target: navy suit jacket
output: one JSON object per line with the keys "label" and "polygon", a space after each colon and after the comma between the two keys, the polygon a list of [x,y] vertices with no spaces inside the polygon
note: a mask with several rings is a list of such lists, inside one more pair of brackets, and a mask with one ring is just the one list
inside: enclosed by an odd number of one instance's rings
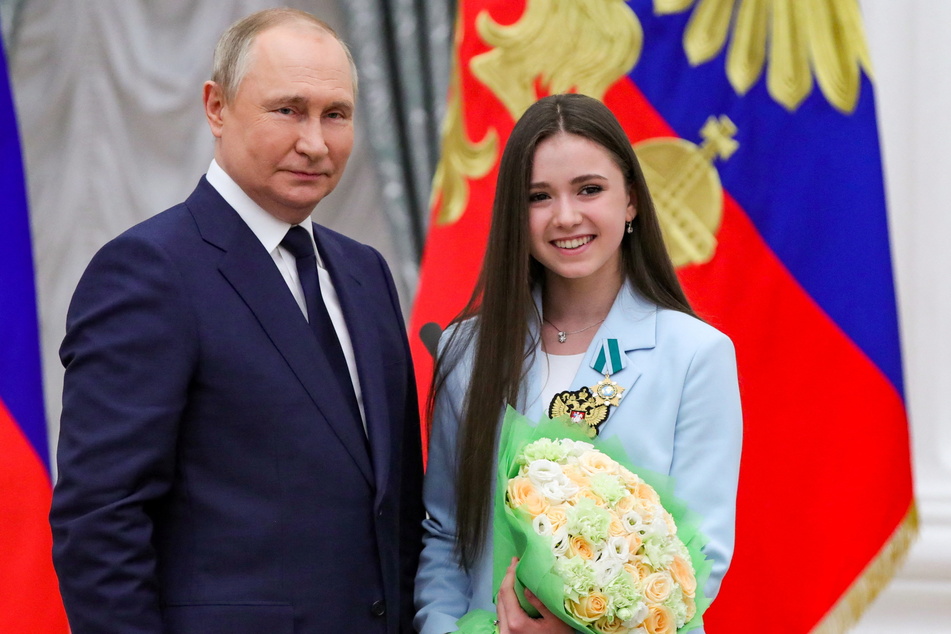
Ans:
{"label": "navy suit jacket", "polygon": [[102,248],[83,275],[70,306],[61,357],[66,368],[57,481],[51,512],[55,564],[73,632],[265,633],[411,632],[412,586],[420,545],[422,467],[415,385],[399,303],[386,263],[374,249],[315,224],[317,246],[334,282],[352,341],[364,399],[367,433],[363,434],[330,374],[329,364],[269,254],[238,215],[203,178],[187,201],[137,225]]}

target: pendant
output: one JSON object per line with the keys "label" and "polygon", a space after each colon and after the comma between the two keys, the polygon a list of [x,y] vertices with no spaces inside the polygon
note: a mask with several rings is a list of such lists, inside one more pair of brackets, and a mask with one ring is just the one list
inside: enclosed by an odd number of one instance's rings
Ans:
{"label": "pendant", "polygon": [[558,342],[561,343],[565,343],[565,342],[567,338],[567,332],[563,331],[559,331],[558,334]]}

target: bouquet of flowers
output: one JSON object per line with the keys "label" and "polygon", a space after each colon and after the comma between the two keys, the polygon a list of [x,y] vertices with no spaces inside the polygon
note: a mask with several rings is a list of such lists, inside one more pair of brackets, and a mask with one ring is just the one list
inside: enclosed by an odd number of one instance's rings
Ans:
{"label": "bouquet of flowers", "polygon": [[[591,443],[581,428],[559,421],[544,421],[534,428],[511,407],[507,412],[500,441],[499,466],[494,526],[494,561],[496,589],[512,556],[518,556],[517,583],[529,587],[555,615],[576,629],[594,634],[672,634],[700,627],[702,613],[709,603],[700,590],[711,568],[701,553],[702,541],[695,519],[673,495],[669,477],[634,471],[618,447],[597,438]],[[469,615],[459,622],[463,632],[486,632],[487,613]],[[535,611],[526,601],[523,606],[530,614]]]}

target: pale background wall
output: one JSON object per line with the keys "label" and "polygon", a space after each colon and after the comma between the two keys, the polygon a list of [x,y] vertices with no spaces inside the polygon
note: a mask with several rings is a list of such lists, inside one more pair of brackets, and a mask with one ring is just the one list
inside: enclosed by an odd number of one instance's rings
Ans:
{"label": "pale background wall", "polygon": [[[55,445],[63,373],[55,352],[63,335],[66,307],[78,277],[95,250],[126,227],[186,197],[209,162],[213,146],[201,113],[200,86],[209,73],[211,47],[218,34],[236,17],[271,4],[265,0],[164,0],[160,3],[119,0],[22,0],[14,12],[15,0],[0,0],[0,10],[16,18],[5,29],[28,173],[38,282],[47,411]],[[947,175],[951,128],[946,112],[951,108],[951,38],[951,3],[944,0],[861,0],[876,75],[904,353],[906,394],[912,424],[916,486],[923,529],[904,569],[855,630],[863,634],[891,632],[939,633],[951,631],[951,397],[951,292],[947,284],[951,273],[951,216],[945,206],[951,198],[951,179]],[[412,299],[415,263],[405,261],[406,245],[383,210],[380,179],[362,134],[341,187],[317,209],[318,220],[380,248],[394,268],[406,308]],[[316,12],[346,33],[335,0],[287,2]],[[790,550],[792,568],[817,573],[835,562],[807,562],[802,554]]]}
{"label": "pale background wall", "polygon": [[871,609],[855,631],[864,634],[882,634],[896,632],[951,633],[951,389],[951,253],[948,242],[951,226],[948,202],[951,198],[948,151],[951,146],[951,41],[946,34],[951,21],[951,3],[941,0],[912,0],[900,3],[887,0],[862,0],[877,85],[880,128],[883,146],[904,358],[906,397],[911,422],[917,497],[922,521],[920,535],[902,572]]}

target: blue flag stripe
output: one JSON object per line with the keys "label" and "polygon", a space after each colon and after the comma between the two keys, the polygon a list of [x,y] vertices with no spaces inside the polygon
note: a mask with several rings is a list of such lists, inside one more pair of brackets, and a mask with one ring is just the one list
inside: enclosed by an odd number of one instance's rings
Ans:
{"label": "blue flag stripe", "polygon": [[0,202],[0,319],[0,397],[44,464],[49,468],[47,434],[42,391],[39,338],[28,207],[18,134],[5,55],[0,40]]}

